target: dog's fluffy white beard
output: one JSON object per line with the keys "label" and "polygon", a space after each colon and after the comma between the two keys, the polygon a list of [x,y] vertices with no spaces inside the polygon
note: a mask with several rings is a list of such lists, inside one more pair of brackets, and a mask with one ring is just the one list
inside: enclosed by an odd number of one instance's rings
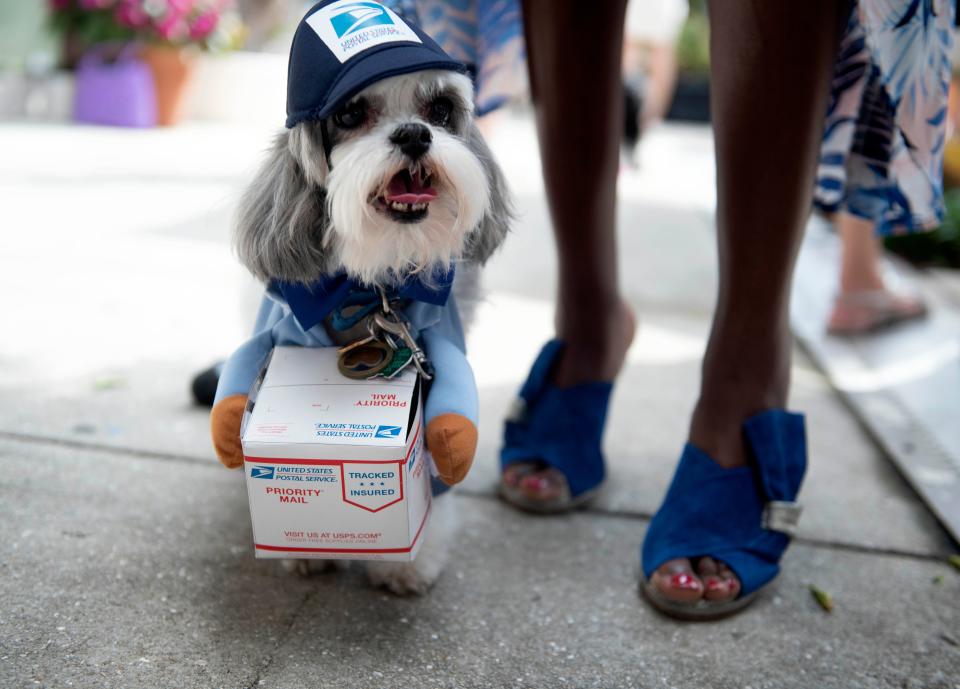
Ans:
{"label": "dog's fluffy white beard", "polygon": [[388,133],[394,128],[391,123],[352,141],[345,142],[334,149],[331,170],[327,180],[327,201],[331,226],[326,236],[328,248],[350,276],[367,285],[385,285],[396,281],[399,276],[416,272],[428,281],[438,271],[445,271],[462,253],[466,239],[483,217],[489,202],[489,186],[482,165],[464,143],[454,136],[434,129],[434,137],[429,152],[420,162],[431,172],[438,195],[430,204],[427,216],[419,222],[409,223],[396,222],[373,207],[371,200],[381,196],[392,175],[408,166],[406,159],[387,143]]}

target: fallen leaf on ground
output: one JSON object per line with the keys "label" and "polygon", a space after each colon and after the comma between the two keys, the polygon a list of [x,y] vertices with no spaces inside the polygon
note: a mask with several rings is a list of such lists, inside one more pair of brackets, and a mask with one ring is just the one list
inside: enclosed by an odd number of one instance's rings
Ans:
{"label": "fallen leaf on ground", "polygon": [[809,589],[813,597],[823,610],[827,612],[832,612],[834,605],[833,600],[830,594],[814,585],[810,585]]}
{"label": "fallen leaf on ground", "polygon": [[102,391],[116,389],[124,386],[125,382],[124,378],[115,377],[117,378],[104,378],[96,380],[94,384],[94,389],[97,391]]}

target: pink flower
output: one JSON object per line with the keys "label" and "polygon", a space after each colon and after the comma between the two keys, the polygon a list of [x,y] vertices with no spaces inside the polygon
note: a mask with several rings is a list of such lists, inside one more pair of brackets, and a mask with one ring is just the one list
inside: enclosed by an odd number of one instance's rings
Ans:
{"label": "pink flower", "polygon": [[217,11],[211,10],[197,16],[190,25],[190,35],[191,39],[199,41],[210,35],[216,27],[219,21],[219,15]]}
{"label": "pink flower", "polygon": [[165,40],[174,42],[185,39],[190,35],[189,27],[184,17],[178,13],[172,12],[168,12],[165,16],[155,22],[154,27],[158,35]]}
{"label": "pink flower", "polygon": [[61,11],[65,10],[69,8],[71,4],[71,0],[49,0],[49,6],[52,11]]}
{"label": "pink flower", "polygon": [[144,10],[140,0],[120,0],[120,4],[116,8],[114,14],[116,21],[121,25],[132,28],[140,28],[146,26],[149,22],[150,17]]}
{"label": "pink flower", "polygon": [[182,16],[188,14],[193,8],[194,4],[194,0],[167,0],[168,12],[172,12]]}

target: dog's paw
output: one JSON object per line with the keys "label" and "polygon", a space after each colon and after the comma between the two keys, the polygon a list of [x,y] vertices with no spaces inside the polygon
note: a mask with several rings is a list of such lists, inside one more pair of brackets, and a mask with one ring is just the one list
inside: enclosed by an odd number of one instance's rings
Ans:
{"label": "dog's paw", "polygon": [[425,566],[419,557],[414,562],[391,562],[373,561],[367,563],[367,573],[369,581],[373,586],[386,588],[393,593],[401,596],[412,595],[424,595],[436,581],[442,571],[443,564]]}
{"label": "dog's paw", "polygon": [[446,493],[433,499],[432,514],[423,537],[424,541],[414,561],[410,562],[372,561],[366,563],[367,575],[372,585],[385,588],[398,595],[424,595],[438,579],[447,563],[450,543],[457,529],[457,516],[454,510],[454,497],[452,493]]}
{"label": "dog's paw", "polygon": [[286,559],[281,561],[281,565],[284,571],[291,574],[297,574],[301,576],[307,576],[345,569],[347,565],[346,561],[318,559]]}

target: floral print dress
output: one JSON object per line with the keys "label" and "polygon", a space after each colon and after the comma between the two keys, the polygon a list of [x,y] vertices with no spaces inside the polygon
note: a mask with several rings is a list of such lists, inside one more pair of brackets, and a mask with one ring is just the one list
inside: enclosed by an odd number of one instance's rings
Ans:
{"label": "floral print dress", "polygon": [[469,66],[475,84],[477,113],[482,116],[505,104],[514,98],[525,93],[527,84],[524,43],[519,0],[383,0],[393,10],[422,27],[448,54]]}
{"label": "floral print dress", "polygon": [[[936,228],[943,216],[942,174],[955,7],[954,0],[856,0],[834,69],[814,199],[815,206],[824,212],[844,211],[874,222],[880,235]],[[520,0],[386,0],[397,12],[420,24],[449,54],[470,66],[475,80],[478,114],[486,114],[526,91],[527,83]]]}
{"label": "floral print dress", "polygon": [[858,0],[846,29],[833,76],[831,96],[825,124],[814,205],[827,213],[842,211],[875,222],[880,235],[934,229],[943,217],[943,165],[954,16],[953,0]]}

